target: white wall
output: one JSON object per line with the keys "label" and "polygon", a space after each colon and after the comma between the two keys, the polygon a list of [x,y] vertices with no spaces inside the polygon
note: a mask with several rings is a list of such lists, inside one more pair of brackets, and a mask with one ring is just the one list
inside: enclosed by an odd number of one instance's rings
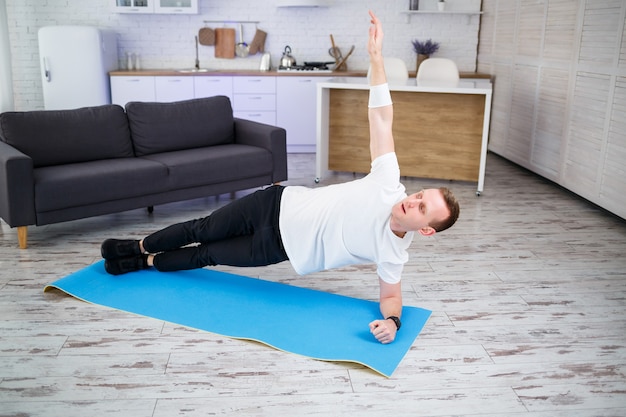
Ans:
{"label": "white wall", "polygon": [[[12,56],[13,85],[16,110],[31,110],[43,108],[38,58],[37,31],[40,27],[50,25],[88,25],[115,29],[119,34],[119,52],[121,58],[127,51],[141,54],[142,68],[160,69],[169,68],[189,68],[195,64],[194,37],[205,24],[204,20],[236,20],[259,21],[258,28],[268,32],[266,48],[272,55],[272,64],[278,63],[285,45],[290,45],[297,62],[331,60],[327,52],[331,45],[329,35],[333,34],[338,45],[346,52],[352,44],[357,47],[349,62],[350,69],[366,70],[368,65],[366,43],[369,20],[367,10],[373,9],[383,21],[386,35],[384,54],[403,58],[410,69],[415,68],[415,55],[412,50],[411,40],[416,38],[423,40],[430,38],[442,44],[437,56],[455,59],[461,71],[475,71],[480,17],[450,14],[444,15],[430,14],[414,15],[409,19],[402,12],[408,10],[409,0],[333,0],[331,7],[317,8],[275,8],[276,0],[199,0],[199,15],[130,15],[112,13],[110,6],[113,0],[6,0]],[[200,46],[200,65],[211,69],[258,69],[260,55],[232,60],[214,59],[214,47]],[[480,10],[480,0],[448,0],[448,10]],[[254,33],[255,25],[244,25],[244,36],[249,44]],[[435,10],[435,0],[420,0],[420,8]],[[221,23],[208,23],[209,27],[219,27]],[[126,64],[120,59],[120,69]]]}
{"label": "white wall", "polygon": [[553,181],[626,219],[626,2],[622,0],[483,0],[484,13],[480,35],[478,70],[496,75],[489,149]]}
{"label": "white wall", "polygon": [[8,22],[6,14],[5,0],[0,0],[0,112],[10,111],[13,110],[13,100],[12,75],[10,57],[10,47],[8,29]]}

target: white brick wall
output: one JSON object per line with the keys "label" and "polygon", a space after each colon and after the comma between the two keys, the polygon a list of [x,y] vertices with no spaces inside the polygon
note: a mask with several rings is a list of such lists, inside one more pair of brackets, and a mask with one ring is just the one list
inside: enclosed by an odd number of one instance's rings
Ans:
{"label": "white brick wall", "polygon": [[[436,56],[454,58],[461,71],[474,71],[475,67],[480,17],[451,14],[442,15],[432,14],[414,15],[409,19],[402,12],[408,10],[409,0],[362,1],[348,0],[333,0],[332,6],[325,8],[275,8],[276,0],[199,0],[199,15],[133,15],[113,13],[110,8],[111,0],[86,1],[72,0],[7,0],[8,29],[11,45],[15,110],[31,110],[43,108],[37,39],[37,32],[40,27],[50,25],[88,25],[114,29],[119,34],[118,43],[121,68],[125,68],[124,56],[126,52],[140,53],[142,69],[191,68],[195,61],[194,38],[206,20],[239,20],[260,21],[258,28],[268,32],[266,48],[272,55],[273,66],[278,63],[285,45],[290,45],[294,56],[299,62],[332,60],[327,53],[330,46],[329,34],[333,34],[338,45],[346,52],[354,44],[356,48],[349,61],[350,69],[367,69],[366,35],[369,24],[367,9],[373,9],[385,24],[385,55],[403,58],[411,70],[415,65],[415,55],[412,50],[411,39],[431,39],[442,44]],[[230,60],[214,58],[214,47],[200,46],[200,66],[214,69],[258,69],[260,55]],[[448,0],[447,10],[480,10],[480,0]],[[244,26],[244,39],[249,43],[254,35],[255,25],[248,24]],[[436,9],[435,0],[420,0],[420,9]],[[209,27],[221,27],[220,23],[209,23]]]}

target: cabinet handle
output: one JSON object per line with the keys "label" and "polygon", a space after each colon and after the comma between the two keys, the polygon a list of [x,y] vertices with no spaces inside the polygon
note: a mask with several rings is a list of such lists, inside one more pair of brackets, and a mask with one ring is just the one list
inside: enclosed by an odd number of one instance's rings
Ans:
{"label": "cabinet handle", "polygon": [[169,79],[168,82],[173,83],[177,83],[182,81],[179,79]]}
{"label": "cabinet handle", "polygon": [[43,70],[46,81],[49,82],[51,81],[51,76],[49,67],[47,57],[43,57]]}

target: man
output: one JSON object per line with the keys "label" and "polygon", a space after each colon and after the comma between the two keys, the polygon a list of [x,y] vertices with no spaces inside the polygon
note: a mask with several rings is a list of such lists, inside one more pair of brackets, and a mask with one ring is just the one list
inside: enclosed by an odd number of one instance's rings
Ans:
{"label": "man", "polygon": [[141,241],[107,239],[101,246],[107,272],[117,275],[153,266],[160,271],[171,271],[204,267],[208,265],[261,266],[289,260],[299,275],[353,264],[376,263],[379,278],[381,319],[369,323],[370,331],[380,343],[392,343],[401,325],[402,301],[400,280],[404,263],[408,260],[407,250],[416,232],[424,236],[430,236],[453,225],[459,215],[459,206],[451,192],[445,188],[429,189],[407,196],[402,184],[392,136],[393,107],[384,69],[382,51],[383,31],[379,19],[370,11],[371,23],[368,45],[371,66],[369,105],[371,172],[363,178],[351,182],[312,189],[298,186],[272,186],[235,201],[203,218],[173,225],[150,235]]}

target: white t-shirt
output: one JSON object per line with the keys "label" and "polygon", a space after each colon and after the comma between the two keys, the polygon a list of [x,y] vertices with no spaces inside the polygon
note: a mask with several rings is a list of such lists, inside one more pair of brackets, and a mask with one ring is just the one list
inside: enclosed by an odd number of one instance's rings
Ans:
{"label": "white t-shirt", "polygon": [[373,161],[371,171],[366,177],[350,182],[317,188],[310,188],[298,186],[286,186],[281,199],[279,225],[284,248],[296,272],[302,275],[323,270],[357,264],[376,263],[379,277],[389,283],[399,283],[404,264],[408,259],[407,250],[415,233],[409,232],[402,238],[395,235],[390,228],[391,211],[394,204],[406,197],[405,188],[400,182],[400,171],[395,153],[387,153]]}

